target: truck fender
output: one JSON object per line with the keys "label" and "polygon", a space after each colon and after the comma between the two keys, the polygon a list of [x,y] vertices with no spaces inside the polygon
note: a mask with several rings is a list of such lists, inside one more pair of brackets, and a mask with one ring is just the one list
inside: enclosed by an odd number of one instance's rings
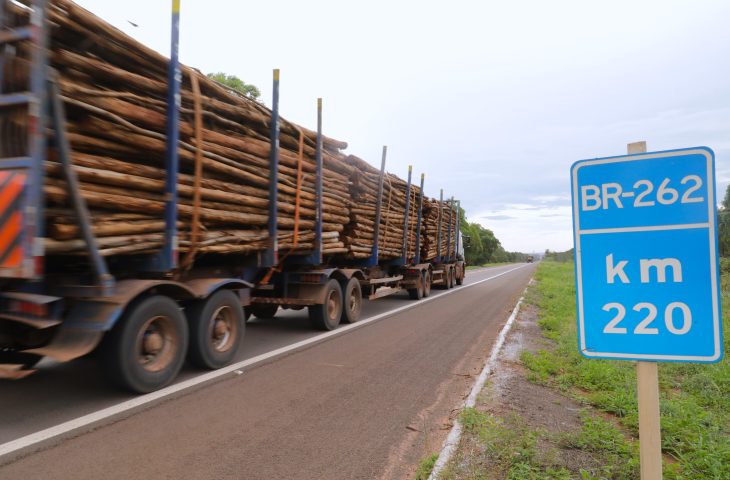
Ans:
{"label": "truck fender", "polygon": [[213,293],[221,289],[237,290],[242,306],[246,306],[250,304],[251,290],[254,286],[253,284],[243,280],[235,278],[201,278],[194,279],[184,282],[187,287],[193,292],[198,299],[206,298]]}

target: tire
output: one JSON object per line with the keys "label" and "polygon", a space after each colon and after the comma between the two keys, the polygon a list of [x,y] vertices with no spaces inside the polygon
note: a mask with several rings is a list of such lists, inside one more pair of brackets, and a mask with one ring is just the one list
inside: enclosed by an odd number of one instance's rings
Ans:
{"label": "tire", "polygon": [[423,277],[420,273],[419,276],[416,288],[409,289],[408,292],[411,299],[415,300],[419,300],[423,298],[424,294],[424,284]]}
{"label": "tire", "polygon": [[362,308],[362,291],[358,279],[352,277],[345,283],[341,284],[343,295],[343,305],[341,319],[341,323],[355,323],[360,319]]}
{"label": "tire", "polygon": [[463,285],[465,275],[464,268],[462,267],[457,270],[461,270],[460,271],[456,278],[456,285],[460,286]]}
{"label": "tire", "polygon": [[423,297],[427,297],[430,296],[431,290],[431,281],[432,281],[431,277],[431,273],[428,269],[423,272]]}
{"label": "tire", "polygon": [[456,275],[456,272],[454,268],[451,268],[450,271],[450,283],[449,288],[451,289],[455,287],[456,283],[455,279]]}
{"label": "tire", "polygon": [[217,369],[227,365],[234,359],[245,332],[245,322],[244,313],[237,295],[231,290],[220,290],[205,300],[197,302],[186,309],[190,335],[190,342],[187,358],[195,366],[208,369]]}
{"label": "tire", "polygon": [[453,273],[452,271],[449,267],[446,272],[445,287],[447,290],[452,288],[453,284]]}
{"label": "tire", "polygon": [[321,330],[333,330],[339,325],[342,313],[342,292],[339,284],[335,279],[330,279],[325,287],[324,304],[319,305],[308,306],[309,317],[313,328]]}
{"label": "tire", "polygon": [[188,344],[188,331],[185,318],[178,304],[170,298],[160,295],[154,295],[132,303],[126,312],[104,339],[103,358],[104,365],[112,381],[124,388],[139,393],[147,393],[160,389],[173,381],[182,366]]}
{"label": "tire", "polygon": [[247,307],[252,315],[260,319],[273,319],[278,311],[279,306],[276,304],[268,304],[259,303],[255,304],[252,304]]}

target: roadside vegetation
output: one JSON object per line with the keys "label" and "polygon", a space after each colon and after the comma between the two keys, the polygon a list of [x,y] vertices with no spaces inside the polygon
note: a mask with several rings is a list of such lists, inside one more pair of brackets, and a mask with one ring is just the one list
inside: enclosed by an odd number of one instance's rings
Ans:
{"label": "roadside vegetation", "polygon": [[[635,367],[633,362],[585,359],[578,353],[575,315],[573,263],[543,262],[536,275],[537,285],[530,292],[529,300],[540,308],[539,324],[545,336],[555,342],[555,348],[543,350],[535,354],[526,352],[522,355],[522,362],[528,368],[530,380],[548,385],[580,400],[603,413],[626,434],[627,441],[633,444],[638,435],[638,421]],[[662,447],[665,454],[665,479],[730,479],[730,362],[724,360],[718,364],[708,365],[681,363],[663,363],[659,366],[662,425]],[[722,259],[723,322],[726,332],[729,326],[730,292],[728,288],[728,276],[730,272],[730,259]],[[637,462],[638,449],[626,450],[626,458]],[[729,343],[726,335],[725,350]]]}
{"label": "roadside vegetation", "polygon": [[[519,357],[526,380],[576,404],[577,427],[567,431],[535,428],[516,412],[494,414],[488,407],[467,408],[459,414],[464,434],[458,452],[438,478],[442,480],[463,479],[560,480],[566,479],[593,480],[605,479],[636,480],[640,479],[635,363],[628,362],[586,359],[579,354],[577,344],[574,277],[571,251],[550,255],[539,266],[533,283],[526,295],[526,303],[536,308],[544,346],[522,351]],[[662,363],[659,368],[660,377],[662,444],[664,455],[664,480],[691,480],[730,479],[730,362],[725,360],[715,365]],[[724,328],[729,332],[730,294],[730,258],[721,261]],[[480,396],[489,395],[489,385]],[[727,352],[728,335],[724,344]]]}

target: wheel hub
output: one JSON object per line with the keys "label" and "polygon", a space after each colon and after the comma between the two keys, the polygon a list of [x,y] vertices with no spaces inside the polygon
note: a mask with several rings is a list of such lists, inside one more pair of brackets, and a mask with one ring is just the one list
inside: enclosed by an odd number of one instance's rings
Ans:
{"label": "wheel hub", "polygon": [[157,372],[167,367],[174,357],[177,346],[177,340],[171,318],[164,316],[156,316],[149,319],[140,331],[140,335],[137,340],[138,350],[138,361],[144,369],[150,372]]}
{"label": "wheel hub", "polygon": [[152,332],[150,333],[146,333],[145,335],[143,347],[144,347],[144,353],[150,355],[154,355],[160,352],[162,349],[164,341],[163,337],[157,332]]}
{"label": "wheel hub", "polygon": [[233,344],[233,340],[236,326],[233,312],[226,306],[221,306],[213,315],[213,319],[211,327],[211,336],[212,344],[215,350],[221,352],[225,351],[231,348]]}

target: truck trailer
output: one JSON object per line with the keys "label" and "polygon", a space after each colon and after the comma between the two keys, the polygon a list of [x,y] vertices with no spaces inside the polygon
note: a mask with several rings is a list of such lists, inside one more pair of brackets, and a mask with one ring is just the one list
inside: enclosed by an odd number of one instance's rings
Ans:
{"label": "truck trailer", "polygon": [[[322,135],[322,102],[318,101],[314,146],[307,144],[308,132],[279,118],[279,72],[274,72],[272,110],[252,104],[249,110],[269,127],[266,164],[267,182],[256,176],[257,192],[268,192],[263,202],[250,196],[247,181],[255,176],[255,168],[231,163],[229,156],[257,159],[233,146],[255,148],[234,135],[229,137],[205,128],[205,121],[246,132],[253,127],[214,117],[200,103],[201,95],[220,111],[242,112],[241,102],[232,106],[213,98],[218,88],[177,62],[178,10],[173,10],[171,59],[167,60],[166,102],[139,99],[139,88],[159,89],[162,83],[136,76],[137,83],[125,91],[95,90],[76,83],[72,79],[122,78],[112,61],[125,62],[129,55],[154,67],[160,63],[120,47],[133,41],[68,0],[0,1],[0,11],[0,217],[0,377],[17,379],[30,375],[43,356],[65,362],[97,350],[110,379],[122,387],[143,394],[171,384],[186,359],[198,368],[216,369],[233,362],[249,317],[272,318],[279,308],[307,309],[313,327],[326,330],[359,320],[364,297],[371,300],[405,291],[415,300],[430,295],[431,285],[449,288],[463,283],[465,270],[457,201],[439,199],[436,255],[424,247],[424,198],[424,176],[418,189],[411,184],[411,167],[406,181],[402,224],[381,229],[384,204],[390,214],[392,204],[384,196],[386,154],[383,148],[374,215],[367,223],[372,245],[368,253],[336,238],[338,213],[332,211],[335,199],[323,182],[338,176],[327,169],[335,165],[329,145],[337,144]],[[106,47],[112,60],[105,64],[101,50],[86,59],[62,45],[83,44],[84,32],[107,28]],[[122,104],[133,113],[152,105],[135,123],[73,97],[71,93],[115,99],[109,108]],[[136,141],[149,141],[151,150],[164,144],[163,165],[133,162],[142,146],[123,142],[142,130]],[[282,148],[282,124],[287,128],[286,143],[299,134],[299,161]],[[157,108],[164,109],[164,134],[145,130]],[[202,131],[228,146],[205,152]],[[312,146],[315,163],[303,173],[302,152]],[[190,132],[181,131],[180,112],[196,119]],[[142,193],[125,196],[124,181],[139,184]],[[101,147],[115,149],[110,158],[87,154]],[[229,170],[242,178],[240,185],[221,181]],[[194,103],[182,89],[181,67],[193,95]],[[206,219],[222,228],[198,231]],[[247,202],[267,208],[267,215],[259,215]],[[301,187],[306,174],[313,184],[312,192]],[[115,122],[127,129],[120,133],[103,122]],[[201,173],[202,166],[220,169],[210,176]],[[294,175],[295,183],[278,177],[282,172]],[[314,220],[301,218],[308,207]],[[109,213],[111,204],[121,212]]]}

